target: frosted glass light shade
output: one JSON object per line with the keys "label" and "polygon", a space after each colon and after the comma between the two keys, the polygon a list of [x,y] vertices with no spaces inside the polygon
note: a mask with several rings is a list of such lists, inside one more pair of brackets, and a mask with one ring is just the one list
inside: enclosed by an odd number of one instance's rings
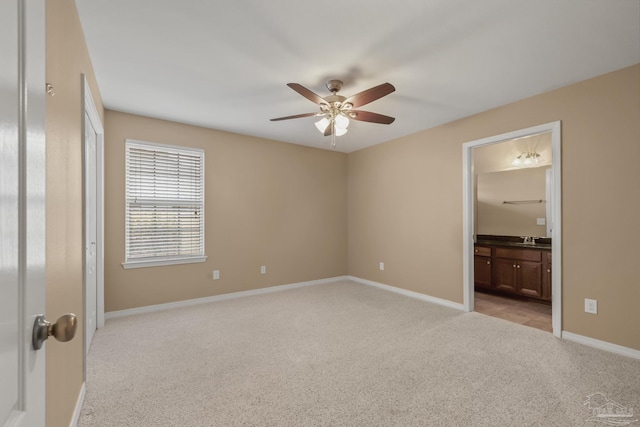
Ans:
{"label": "frosted glass light shade", "polygon": [[335,135],[337,136],[341,136],[347,133],[348,130],[345,128],[341,128],[336,126],[335,131]]}
{"label": "frosted glass light shade", "polygon": [[326,129],[330,122],[326,117],[323,117],[322,119],[316,122],[315,123],[316,128],[322,133],[324,133],[325,129]]}
{"label": "frosted glass light shade", "polygon": [[538,165],[544,163],[544,160],[540,154],[534,151],[535,152],[523,152],[513,160],[512,165],[520,167],[530,167]]}
{"label": "frosted glass light shade", "polygon": [[341,128],[346,129],[349,125],[349,119],[343,115],[340,114],[335,117],[335,122],[336,128],[340,129]]}

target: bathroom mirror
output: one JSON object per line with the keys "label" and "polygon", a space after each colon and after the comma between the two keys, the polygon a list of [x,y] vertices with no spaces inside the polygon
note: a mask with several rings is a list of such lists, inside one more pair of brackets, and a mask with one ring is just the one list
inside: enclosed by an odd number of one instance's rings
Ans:
{"label": "bathroom mirror", "polygon": [[546,167],[528,168],[478,174],[476,178],[477,189],[476,219],[476,233],[488,235],[525,236],[547,237],[547,196],[546,192],[547,184],[546,171],[550,168]]}
{"label": "bathroom mirror", "polygon": [[[475,148],[473,150],[474,189],[475,197],[475,234],[518,236],[551,237],[551,225],[548,217],[551,207],[547,201],[553,199],[548,194],[552,187],[552,177],[550,173],[552,165],[551,132],[544,132]],[[535,160],[525,164],[528,156],[537,156]]]}

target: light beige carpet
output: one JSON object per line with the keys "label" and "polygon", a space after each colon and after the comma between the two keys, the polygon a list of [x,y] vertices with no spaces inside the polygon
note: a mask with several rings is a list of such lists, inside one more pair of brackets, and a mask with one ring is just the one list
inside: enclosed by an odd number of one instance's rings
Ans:
{"label": "light beige carpet", "polygon": [[88,358],[87,393],[78,426],[461,426],[568,426],[603,425],[588,421],[593,410],[583,404],[588,396],[598,392],[625,407],[640,411],[640,361],[556,339],[549,333],[476,313],[464,313],[352,282],[338,282],[111,320],[96,333]]}

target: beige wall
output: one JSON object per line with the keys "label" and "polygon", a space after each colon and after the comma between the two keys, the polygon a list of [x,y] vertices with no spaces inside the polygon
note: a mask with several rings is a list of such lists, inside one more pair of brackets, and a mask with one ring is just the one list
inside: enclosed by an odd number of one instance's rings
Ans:
{"label": "beige wall", "polygon": [[[84,319],[83,295],[82,190],[82,138],[81,119],[82,115],[81,74],[86,74],[99,112],[103,116],[102,104],[75,5],[73,0],[46,1],[46,80],[54,86],[56,96],[46,98],[47,182],[46,288],[46,315],[49,320],[54,320],[64,313],[73,312],[80,319]],[[48,427],[69,426],[81,388],[84,374],[83,365],[84,322],[81,320],[74,340],[68,343],[49,342],[46,347],[46,422]]]}
{"label": "beige wall", "polygon": [[[107,213],[105,223],[105,311],[111,311],[338,276],[347,275],[347,202],[346,188],[347,158],[346,154],[218,131],[107,110],[105,130],[105,204]],[[209,258],[203,263],[132,269],[123,269],[124,253],[124,150],[126,138],[205,149],[205,254]],[[220,269],[220,280],[212,280],[213,269]],[[267,265],[267,274],[260,275],[260,265]]]}
{"label": "beige wall", "polygon": [[[348,165],[349,209],[349,273],[355,276],[462,303],[462,143],[558,120],[562,120],[563,262],[563,330],[640,350],[640,337],[636,325],[640,324],[640,311],[636,308],[640,297],[640,273],[638,269],[640,230],[637,221],[640,216],[640,200],[637,196],[640,173],[637,163],[640,153],[640,64],[618,71],[350,154]],[[584,297],[599,300],[598,316],[584,313]],[[378,270],[378,261],[385,261],[385,271]]]}

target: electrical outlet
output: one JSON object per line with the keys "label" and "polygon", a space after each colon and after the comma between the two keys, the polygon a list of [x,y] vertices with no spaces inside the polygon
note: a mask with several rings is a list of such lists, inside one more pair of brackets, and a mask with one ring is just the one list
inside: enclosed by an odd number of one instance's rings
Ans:
{"label": "electrical outlet", "polygon": [[597,300],[589,299],[585,299],[585,311],[586,313],[597,314]]}
{"label": "electrical outlet", "polygon": [[214,270],[213,273],[213,280],[219,280],[220,278],[220,274],[219,270]]}
{"label": "electrical outlet", "polygon": [[266,274],[266,266],[262,265],[264,266],[261,266],[261,274]]}
{"label": "electrical outlet", "polygon": [[543,218],[536,218],[536,224],[539,225],[546,225],[546,218],[542,217]]}
{"label": "electrical outlet", "polygon": [[385,266],[384,267],[384,262],[380,262],[379,264],[379,268],[381,271],[384,270]]}

